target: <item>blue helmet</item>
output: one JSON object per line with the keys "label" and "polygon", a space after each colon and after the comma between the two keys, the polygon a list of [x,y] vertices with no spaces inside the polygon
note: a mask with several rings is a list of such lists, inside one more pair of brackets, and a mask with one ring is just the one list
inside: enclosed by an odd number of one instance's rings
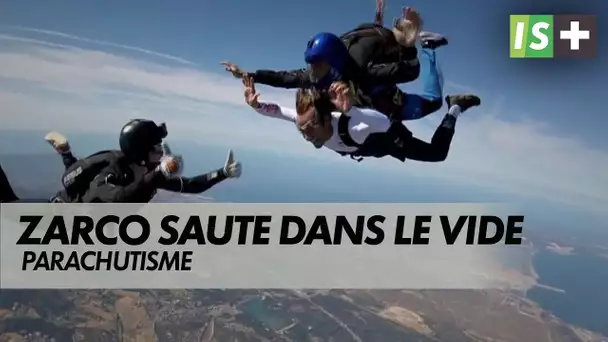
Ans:
{"label": "blue helmet", "polygon": [[340,72],[343,70],[345,62],[349,54],[348,50],[340,38],[332,33],[323,32],[317,34],[310,39],[304,54],[306,63],[311,64],[322,62],[326,62],[334,69]]}

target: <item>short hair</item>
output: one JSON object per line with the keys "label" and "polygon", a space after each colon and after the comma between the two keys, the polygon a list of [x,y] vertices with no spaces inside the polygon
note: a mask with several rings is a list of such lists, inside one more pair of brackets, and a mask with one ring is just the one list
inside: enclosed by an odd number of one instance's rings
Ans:
{"label": "short hair", "polygon": [[331,112],[334,111],[334,106],[329,95],[327,91],[304,89],[298,89],[296,96],[296,110],[298,115],[302,114],[309,110],[311,107],[315,107],[315,116],[319,119],[323,119],[331,115]]}
{"label": "short hair", "polygon": [[297,90],[296,97],[296,110],[298,114],[302,114],[309,110],[314,105],[316,94],[312,92],[312,91],[308,89],[303,89],[301,88]]}

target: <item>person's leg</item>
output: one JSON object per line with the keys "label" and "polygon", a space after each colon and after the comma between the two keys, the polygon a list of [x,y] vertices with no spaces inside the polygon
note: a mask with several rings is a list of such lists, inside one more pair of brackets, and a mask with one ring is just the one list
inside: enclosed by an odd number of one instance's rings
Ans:
{"label": "person's leg", "polygon": [[449,107],[448,112],[435,132],[430,143],[428,143],[414,137],[409,141],[405,147],[405,155],[407,159],[425,162],[442,162],[447,158],[453,136],[455,132],[455,126],[458,116],[463,112],[472,107],[481,105],[480,98],[474,95],[455,95],[446,97],[446,101]]}
{"label": "person's leg", "polygon": [[19,199],[14,192],[12,187],[9,181],[0,164],[0,203],[14,202],[18,200],[20,200]]}
{"label": "person's leg", "polygon": [[65,169],[69,168],[72,165],[77,161],[77,158],[72,154],[70,145],[66,137],[58,132],[49,132],[45,137],[45,139],[55,150],[62,158]]}
{"label": "person's leg", "polygon": [[443,91],[443,76],[441,70],[438,65],[436,59],[435,49],[423,48],[420,51],[421,74],[423,75],[423,90],[421,94],[404,94],[403,121],[416,120],[424,117],[440,109],[442,105]]}

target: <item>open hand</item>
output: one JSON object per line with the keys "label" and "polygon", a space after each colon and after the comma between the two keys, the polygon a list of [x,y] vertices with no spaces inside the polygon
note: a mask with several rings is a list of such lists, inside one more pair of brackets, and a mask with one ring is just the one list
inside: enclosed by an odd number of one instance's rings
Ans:
{"label": "open hand", "polygon": [[237,78],[242,78],[247,74],[243,71],[236,65],[232,63],[227,61],[220,62],[225,68],[226,71],[231,72],[234,77]]}
{"label": "open hand", "polygon": [[396,20],[395,26],[397,29],[403,36],[399,39],[401,44],[405,46],[413,46],[415,43],[421,30],[423,25],[423,21],[418,11],[410,7],[404,7],[402,10],[402,16]]}
{"label": "open hand", "polygon": [[343,113],[347,113],[352,107],[352,98],[351,94],[350,89],[346,83],[342,82],[335,82],[331,84],[329,90],[329,94],[332,102],[338,111]]}
{"label": "open hand", "polygon": [[244,95],[246,103],[250,106],[256,109],[259,105],[258,99],[260,95],[260,94],[256,93],[255,84],[255,83],[251,77],[246,76],[242,78],[243,84],[245,88]]}

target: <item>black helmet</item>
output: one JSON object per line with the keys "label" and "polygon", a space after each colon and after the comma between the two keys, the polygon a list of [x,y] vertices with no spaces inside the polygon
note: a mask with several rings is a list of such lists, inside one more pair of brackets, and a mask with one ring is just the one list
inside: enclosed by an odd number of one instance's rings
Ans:
{"label": "black helmet", "polygon": [[149,153],[153,151],[156,145],[160,144],[167,135],[167,130],[164,123],[157,125],[154,121],[143,119],[135,119],[128,122],[121,130],[119,140],[120,148],[125,155],[138,161],[143,161],[147,159]]}

